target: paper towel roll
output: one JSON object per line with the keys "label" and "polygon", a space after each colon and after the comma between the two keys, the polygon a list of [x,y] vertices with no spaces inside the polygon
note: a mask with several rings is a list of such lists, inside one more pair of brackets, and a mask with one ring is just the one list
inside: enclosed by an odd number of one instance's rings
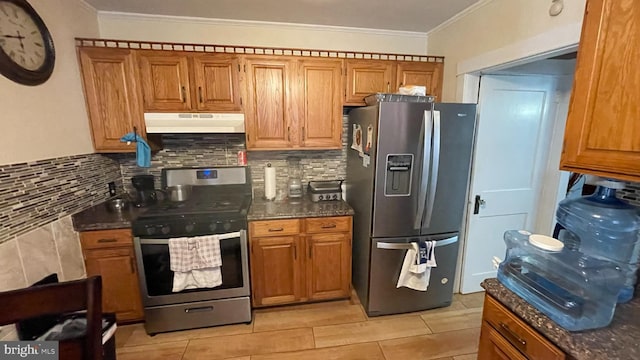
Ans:
{"label": "paper towel roll", "polygon": [[264,181],[265,187],[265,197],[267,200],[271,200],[275,199],[276,195],[276,171],[274,167],[273,168],[269,162],[263,171],[265,171],[264,175],[265,183]]}

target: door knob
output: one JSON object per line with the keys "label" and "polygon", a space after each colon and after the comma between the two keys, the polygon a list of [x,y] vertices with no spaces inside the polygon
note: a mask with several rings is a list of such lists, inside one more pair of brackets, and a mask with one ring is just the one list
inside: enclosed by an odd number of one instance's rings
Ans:
{"label": "door knob", "polygon": [[478,214],[479,212],[480,206],[484,206],[486,204],[485,200],[481,199],[480,195],[476,195],[475,198],[474,206],[474,210],[473,214]]}

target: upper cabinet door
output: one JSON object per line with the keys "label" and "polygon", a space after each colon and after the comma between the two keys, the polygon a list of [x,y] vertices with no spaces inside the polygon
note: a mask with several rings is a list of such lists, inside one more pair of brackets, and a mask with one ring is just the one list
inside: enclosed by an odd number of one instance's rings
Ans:
{"label": "upper cabinet door", "polygon": [[240,103],[240,94],[238,82],[238,76],[240,69],[238,57],[234,55],[205,54],[201,55],[197,55],[193,57],[195,94],[195,100],[196,108],[201,111],[242,111],[242,107]]}
{"label": "upper cabinet door", "polygon": [[364,98],[371,94],[379,92],[393,92],[392,88],[394,79],[394,63],[390,61],[362,60],[346,60],[347,75],[346,94],[345,105],[365,105]]}
{"label": "upper cabinet door", "polygon": [[298,131],[292,126],[292,122],[295,117],[293,106],[295,104],[292,77],[295,70],[295,61],[282,57],[267,58],[263,57],[247,57],[246,64],[247,101],[245,105],[245,121],[247,145],[247,149],[253,150],[262,149],[287,149],[297,143]]}
{"label": "upper cabinet door", "polygon": [[131,50],[125,49],[99,48],[88,48],[79,48],[79,54],[85,94],[95,150],[99,152],[135,152],[135,144],[127,144],[119,141],[122,136],[137,129],[138,133],[144,136],[144,127],[143,116],[140,104],[135,72],[135,61]]}
{"label": "upper cabinet door", "polygon": [[155,111],[179,111],[191,109],[191,96],[189,84],[188,59],[186,55],[179,53],[170,53],[159,51],[140,51],[138,56],[140,69],[140,76],[144,101],[144,109]]}
{"label": "upper cabinet door", "polygon": [[640,70],[640,2],[636,0],[588,0],[578,54],[576,72],[564,139],[564,147],[561,160],[561,169],[640,182]]}
{"label": "upper cabinet door", "polygon": [[392,91],[397,91],[402,86],[412,85],[425,86],[427,95],[431,95],[436,96],[436,101],[441,101],[443,76],[443,63],[419,62],[397,62],[397,73],[395,86]]}
{"label": "upper cabinet door", "polygon": [[299,100],[300,107],[299,112],[299,124],[301,136],[301,145],[306,148],[340,149],[342,145],[342,91],[343,87],[342,74],[342,60],[334,59],[330,60],[308,59],[301,59],[299,63],[299,78],[302,83],[299,89],[300,93]]}

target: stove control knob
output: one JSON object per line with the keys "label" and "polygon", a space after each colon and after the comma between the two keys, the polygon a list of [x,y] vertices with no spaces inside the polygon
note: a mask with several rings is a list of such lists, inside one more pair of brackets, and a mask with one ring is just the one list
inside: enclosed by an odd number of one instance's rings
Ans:
{"label": "stove control knob", "polygon": [[324,199],[323,195],[319,195],[319,200],[323,200]]}
{"label": "stove control knob", "polygon": [[332,197],[333,200],[337,200],[337,194],[333,194]]}
{"label": "stove control knob", "polygon": [[145,228],[147,235],[152,235],[156,232],[156,228],[152,226],[149,226]]}
{"label": "stove control knob", "polygon": [[166,235],[167,234],[170,232],[170,228],[168,226],[164,226],[161,228],[161,232]]}
{"label": "stove control knob", "polygon": [[185,227],[186,232],[192,232],[194,229],[194,224],[187,224]]}
{"label": "stove control knob", "polygon": [[217,227],[218,224],[214,222],[215,223],[211,223],[209,226],[209,228],[211,231],[215,231]]}
{"label": "stove control knob", "polygon": [[225,222],[223,226],[224,230],[230,230],[232,225],[230,222]]}

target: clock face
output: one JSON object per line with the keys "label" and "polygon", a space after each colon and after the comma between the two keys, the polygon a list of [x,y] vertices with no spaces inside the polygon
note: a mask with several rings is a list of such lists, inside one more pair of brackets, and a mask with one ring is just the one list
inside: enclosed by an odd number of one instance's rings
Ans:
{"label": "clock face", "polygon": [[0,0],[0,73],[6,77],[16,82],[31,86],[43,83],[50,77],[53,71],[55,59],[55,51],[52,37],[43,21],[34,8],[25,0]]}
{"label": "clock face", "polygon": [[34,19],[22,8],[11,2],[0,2],[0,47],[7,56],[14,62],[22,68],[33,71],[38,69],[45,63],[45,56],[44,39]]}

